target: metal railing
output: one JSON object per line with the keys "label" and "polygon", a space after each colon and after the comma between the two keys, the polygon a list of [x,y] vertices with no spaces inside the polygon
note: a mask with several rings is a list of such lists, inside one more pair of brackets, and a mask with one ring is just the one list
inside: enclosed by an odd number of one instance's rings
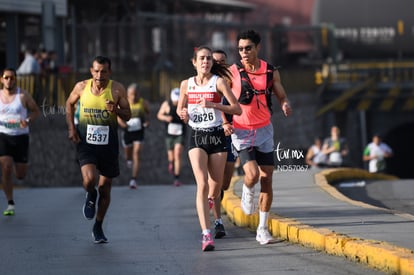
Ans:
{"label": "metal railing", "polygon": [[39,106],[64,106],[66,99],[69,94],[75,83],[75,73],[66,73],[64,74],[59,74],[37,75],[32,74],[24,75],[17,75],[17,84],[20,88],[29,92]]}
{"label": "metal railing", "polygon": [[322,84],[323,80],[327,80],[330,84],[342,83],[362,82],[373,77],[379,82],[414,82],[414,61],[389,61],[391,62],[382,61],[380,62],[352,62],[336,64],[324,64],[321,70],[317,71],[315,77],[316,84]]}

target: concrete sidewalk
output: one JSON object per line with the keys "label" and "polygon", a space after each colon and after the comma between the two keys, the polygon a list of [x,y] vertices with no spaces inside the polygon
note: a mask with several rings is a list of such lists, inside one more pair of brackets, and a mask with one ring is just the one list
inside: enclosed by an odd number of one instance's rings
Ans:
{"label": "concrete sidewalk", "polygon": [[[339,193],[335,188],[328,184],[327,177],[339,179],[354,174],[359,177],[364,176],[358,169],[330,169],[323,171],[289,172],[274,172],[273,184],[274,192],[274,200],[271,208],[270,229],[273,236],[335,255],[346,257],[354,261],[360,262],[385,272],[396,274],[414,274],[414,216],[373,206],[360,202],[352,201]],[[258,213],[248,216],[244,214],[240,207],[240,201],[243,179],[239,177],[233,181],[230,190],[226,191],[223,201],[223,206],[228,216],[236,225],[248,227],[254,231],[258,223]],[[255,200],[256,204],[260,191],[260,184],[256,184]],[[332,177],[332,172],[337,174]]]}

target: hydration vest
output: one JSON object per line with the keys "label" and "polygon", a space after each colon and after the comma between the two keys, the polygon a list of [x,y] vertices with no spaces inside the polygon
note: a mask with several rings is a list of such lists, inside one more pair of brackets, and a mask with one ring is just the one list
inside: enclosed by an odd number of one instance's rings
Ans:
{"label": "hydration vest", "polygon": [[[251,103],[254,97],[261,94],[265,94],[267,107],[268,107],[270,112],[273,113],[272,108],[272,101],[271,101],[273,82],[273,72],[280,68],[267,63],[266,74],[266,81],[267,85],[265,90],[258,90],[254,88],[249,78],[248,74],[243,66],[239,61],[236,64],[238,70],[240,74],[241,82],[241,89],[240,96],[238,100],[240,104],[247,105]],[[259,102],[257,99],[258,109],[259,107]]]}

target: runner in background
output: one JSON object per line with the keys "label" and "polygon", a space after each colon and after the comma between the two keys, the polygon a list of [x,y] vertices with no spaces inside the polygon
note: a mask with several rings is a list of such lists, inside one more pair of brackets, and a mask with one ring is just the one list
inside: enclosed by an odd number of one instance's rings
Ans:
{"label": "runner in background", "polygon": [[150,109],[148,101],[142,97],[138,86],[136,83],[131,83],[127,89],[127,96],[131,111],[131,118],[127,121],[118,116],[118,124],[123,130],[122,143],[124,150],[128,167],[132,169],[129,184],[130,189],[137,189],[137,180],[140,163],[140,156],[143,145],[145,134],[145,130],[149,125],[149,119]]}
{"label": "runner in background", "polygon": [[24,179],[27,173],[29,153],[29,126],[40,114],[39,108],[29,93],[17,86],[16,71],[14,68],[7,68],[2,71],[0,78],[2,85],[0,92],[0,151],[1,181],[3,185],[3,189],[8,203],[7,209],[2,213],[6,216],[13,216],[15,213],[15,204],[13,196],[13,185],[12,178],[13,172],[18,180]]}
{"label": "runner in background", "polygon": [[173,184],[175,186],[179,186],[183,183],[180,180],[180,175],[182,163],[182,155],[184,148],[184,144],[187,125],[181,120],[176,111],[180,92],[179,88],[173,88],[170,93],[170,99],[164,101],[161,105],[159,110],[157,114],[157,118],[161,121],[165,122],[166,126],[166,135],[165,140],[167,151],[168,165],[168,169],[169,173],[173,175],[174,179]]}

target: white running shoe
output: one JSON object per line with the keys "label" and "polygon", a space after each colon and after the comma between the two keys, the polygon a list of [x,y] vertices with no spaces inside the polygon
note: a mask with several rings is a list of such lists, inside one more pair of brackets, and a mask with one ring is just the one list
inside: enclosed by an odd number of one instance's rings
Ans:
{"label": "white running shoe", "polygon": [[137,187],[137,183],[135,179],[131,179],[129,183],[129,187],[132,189],[136,189]]}
{"label": "white running shoe", "polygon": [[256,240],[262,245],[268,244],[274,242],[274,240],[270,233],[269,232],[267,227],[261,227],[257,229],[257,231]]}
{"label": "white running shoe", "polygon": [[254,188],[252,188],[250,189],[243,184],[243,190],[241,200],[241,207],[243,211],[246,215],[251,215],[254,211]]}

